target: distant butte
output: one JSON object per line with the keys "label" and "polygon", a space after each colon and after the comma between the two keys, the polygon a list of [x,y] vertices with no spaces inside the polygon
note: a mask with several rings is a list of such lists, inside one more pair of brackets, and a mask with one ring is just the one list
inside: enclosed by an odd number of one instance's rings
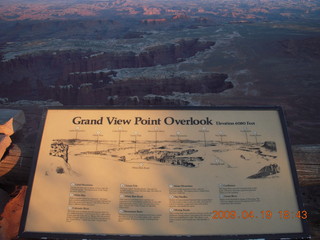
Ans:
{"label": "distant butte", "polygon": [[[115,16],[119,15],[144,16],[149,16],[155,19],[154,16],[168,16],[169,18],[173,16],[182,16],[186,14],[190,16],[194,16],[198,14],[225,17],[236,19],[257,19],[264,20],[270,16],[275,15],[282,18],[294,18],[298,16],[309,15],[315,14],[319,8],[319,2],[315,1],[305,1],[299,5],[294,1],[287,0],[274,2],[272,1],[252,1],[248,0],[236,1],[205,0],[200,2],[196,0],[186,1],[182,0],[168,1],[144,0],[111,0],[107,2],[95,1],[81,1],[81,3],[74,1],[67,2],[61,1],[50,2],[48,1],[37,0],[32,2],[9,1],[1,4],[0,13],[0,18],[7,21],[24,20],[73,19],[81,17],[100,17],[107,13],[108,16],[112,15]],[[285,8],[285,13],[280,10]]]}

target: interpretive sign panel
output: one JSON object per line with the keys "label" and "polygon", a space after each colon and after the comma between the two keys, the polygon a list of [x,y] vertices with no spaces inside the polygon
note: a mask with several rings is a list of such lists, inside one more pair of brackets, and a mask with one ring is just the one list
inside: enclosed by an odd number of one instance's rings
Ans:
{"label": "interpretive sign panel", "polygon": [[174,237],[178,236],[200,238],[208,236],[215,237],[237,238],[306,237],[305,221],[308,216],[300,203],[295,170],[287,140],[287,136],[282,111],[277,107],[253,108],[214,108],[148,109],[47,109],[44,122],[22,221],[21,237],[71,237],[94,238],[139,236],[144,237]]}

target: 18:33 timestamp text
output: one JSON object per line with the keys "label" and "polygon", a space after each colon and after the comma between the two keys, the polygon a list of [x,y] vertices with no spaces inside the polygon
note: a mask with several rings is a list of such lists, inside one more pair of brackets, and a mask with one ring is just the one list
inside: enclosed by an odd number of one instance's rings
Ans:
{"label": "18:33 timestamp text", "polygon": [[269,219],[276,218],[285,220],[292,219],[302,219],[304,220],[308,218],[308,214],[306,210],[299,211],[295,211],[295,212],[287,210],[282,210],[275,212],[269,210],[259,211],[261,212],[253,211],[249,211],[245,210],[241,211],[227,210],[214,210],[216,211],[212,211],[212,219]]}

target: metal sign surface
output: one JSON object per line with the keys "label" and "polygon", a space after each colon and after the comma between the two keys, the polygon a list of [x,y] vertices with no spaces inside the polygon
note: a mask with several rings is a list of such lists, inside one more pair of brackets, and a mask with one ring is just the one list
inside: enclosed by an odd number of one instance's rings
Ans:
{"label": "metal sign surface", "polygon": [[60,108],[47,110],[39,143],[22,222],[20,233],[22,237],[43,237],[118,238],[132,236],[165,238],[180,236],[185,237],[204,238],[208,236],[215,238],[242,238],[307,237],[305,222],[308,216],[306,211],[302,209],[297,190],[297,180],[281,109],[277,107],[253,108],[217,108],[145,109],[66,109]]}

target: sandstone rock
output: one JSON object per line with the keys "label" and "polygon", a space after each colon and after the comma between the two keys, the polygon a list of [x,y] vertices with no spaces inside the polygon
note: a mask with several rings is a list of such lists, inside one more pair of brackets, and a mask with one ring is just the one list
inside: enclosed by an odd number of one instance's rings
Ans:
{"label": "sandstone rock", "polygon": [[18,194],[8,202],[4,209],[3,213],[1,214],[0,221],[0,239],[7,240],[12,239],[16,239],[18,234],[20,223],[25,196],[27,188],[26,186],[23,186],[20,190]]}
{"label": "sandstone rock", "polygon": [[11,142],[12,142],[10,137],[9,136],[0,134],[0,162],[6,150],[11,144]]}
{"label": "sandstone rock", "polygon": [[24,112],[20,110],[4,109],[0,109],[0,133],[11,136],[13,133],[21,129],[23,125],[25,122],[25,117]]}
{"label": "sandstone rock", "polygon": [[9,200],[10,198],[7,192],[1,189],[0,190],[0,214],[2,213],[6,204]]}

